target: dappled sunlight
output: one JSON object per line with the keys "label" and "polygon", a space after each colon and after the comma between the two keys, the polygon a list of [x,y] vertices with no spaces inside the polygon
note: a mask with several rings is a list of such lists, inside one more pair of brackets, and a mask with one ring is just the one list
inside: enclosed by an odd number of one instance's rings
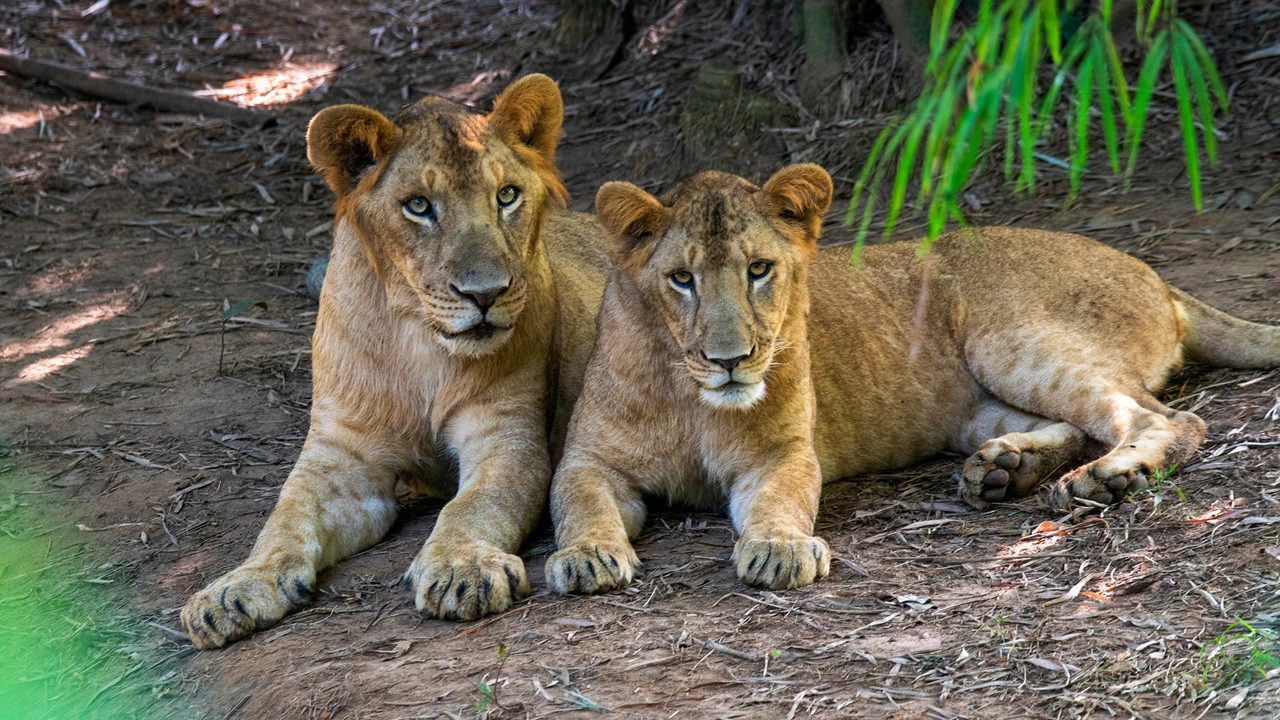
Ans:
{"label": "dappled sunlight", "polygon": [[639,53],[646,56],[654,56],[662,52],[668,44],[669,36],[684,17],[687,0],[678,0],[667,13],[643,30],[637,48]]}
{"label": "dappled sunlight", "polygon": [[46,123],[66,115],[77,109],[78,105],[59,106],[53,105],[48,105],[25,110],[16,110],[0,111],[0,135],[8,135],[15,131],[39,125],[42,121]]}
{"label": "dappled sunlight", "polygon": [[1035,531],[1000,549],[995,555],[999,558],[1023,558],[1040,554],[1061,544],[1067,533],[1066,529],[1051,521],[1045,521],[1038,526]]}
{"label": "dappled sunlight", "polygon": [[242,107],[254,107],[284,104],[297,101],[316,88],[337,71],[337,65],[330,63],[312,63],[308,64],[290,64],[264,71],[251,73],[226,83],[220,88],[198,91],[194,95],[232,102]]}
{"label": "dappled sunlight", "polygon": [[82,344],[71,350],[64,350],[77,343],[72,338],[73,333],[116,317],[129,310],[130,299],[127,293],[117,293],[98,303],[87,303],[73,312],[51,322],[35,333],[27,340],[5,344],[0,350],[0,363],[16,364],[35,356],[57,351],[63,351],[52,357],[46,357],[27,363],[17,374],[6,381],[4,387],[8,389],[19,385],[38,382],[51,374],[84,357],[92,348],[92,342]]}
{"label": "dappled sunlight", "polygon": [[93,347],[93,343],[86,343],[69,351],[38,360],[28,365],[20,372],[18,376],[9,382],[5,387],[26,383],[36,383],[82,359],[90,353]]}

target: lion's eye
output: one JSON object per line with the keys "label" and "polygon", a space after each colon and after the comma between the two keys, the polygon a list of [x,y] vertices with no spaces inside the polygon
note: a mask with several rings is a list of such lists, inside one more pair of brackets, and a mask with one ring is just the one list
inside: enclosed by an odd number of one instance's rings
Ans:
{"label": "lion's eye", "polygon": [[403,207],[406,213],[415,218],[435,219],[435,209],[429,200],[422,196],[415,196],[403,202]]}
{"label": "lion's eye", "polygon": [[772,264],[766,261],[757,261],[750,264],[748,268],[748,274],[751,280],[760,280],[766,277],[770,272],[772,268]]}
{"label": "lion's eye", "polygon": [[686,290],[692,288],[694,284],[694,278],[692,274],[685,270],[677,270],[669,275],[670,282],[677,288]]}
{"label": "lion's eye", "polygon": [[507,208],[513,205],[520,197],[520,191],[516,186],[509,185],[501,188],[497,194],[497,201],[502,208]]}

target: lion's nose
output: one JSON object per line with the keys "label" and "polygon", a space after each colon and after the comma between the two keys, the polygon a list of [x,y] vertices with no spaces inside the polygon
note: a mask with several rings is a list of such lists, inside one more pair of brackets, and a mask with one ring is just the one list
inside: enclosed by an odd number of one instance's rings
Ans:
{"label": "lion's nose", "polygon": [[451,284],[450,287],[454,293],[472,302],[482,313],[487,311],[509,287],[509,283],[498,286],[461,287]]}
{"label": "lion's nose", "polygon": [[704,353],[704,357],[709,361],[720,366],[726,371],[731,372],[744,360],[750,357],[751,353],[744,354],[733,357],[722,358],[709,356]]}

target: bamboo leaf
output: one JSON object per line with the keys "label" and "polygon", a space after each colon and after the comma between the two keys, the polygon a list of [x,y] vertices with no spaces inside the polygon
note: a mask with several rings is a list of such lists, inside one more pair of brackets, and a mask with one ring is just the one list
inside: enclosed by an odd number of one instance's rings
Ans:
{"label": "bamboo leaf", "polygon": [[1077,91],[1074,140],[1069,178],[1071,187],[1069,197],[1074,199],[1078,194],[1081,180],[1087,163],[1089,119],[1093,86],[1094,55],[1091,53],[1084,55],[1077,78]]}
{"label": "bamboo leaf", "polygon": [[1038,13],[1043,21],[1044,36],[1053,62],[1057,64],[1061,64],[1061,27],[1057,0],[1042,0],[1039,4]]}
{"label": "bamboo leaf", "polygon": [[914,120],[901,157],[898,162],[888,210],[885,233],[890,233],[895,225],[905,203],[905,196],[920,145],[920,138],[925,128],[927,122],[925,118],[919,118]]}
{"label": "bamboo leaf", "polygon": [[1213,101],[1195,52],[1187,38],[1181,33],[1175,32],[1173,40],[1175,50],[1185,64],[1194,101],[1198,107],[1206,155],[1210,163],[1216,162],[1216,136],[1214,131],[1213,110]]}
{"label": "bamboo leaf", "polygon": [[1119,143],[1114,104],[1113,90],[1106,67],[1105,49],[1100,44],[1094,46],[1093,52],[1095,56],[1094,65],[1094,76],[1097,83],[1097,95],[1105,146],[1110,166],[1114,175],[1120,175]]}
{"label": "bamboo leaf", "polygon": [[1131,177],[1134,171],[1151,99],[1159,73],[1164,61],[1168,46],[1167,34],[1161,33],[1154,41],[1141,68],[1134,95],[1129,124],[1129,156],[1126,172],[1126,177]]}
{"label": "bamboo leaf", "polygon": [[1131,105],[1130,96],[1130,89],[1114,38],[1109,28],[1109,24],[1104,24],[1103,41],[1106,50],[1108,65],[1110,69],[1112,85],[1115,90],[1121,114],[1127,127]]}
{"label": "bamboo leaf", "polygon": [[867,186],[867,182],[873,172],[876,168],[881,154],[885,145],[895,129],[895,125],[891,122],[878,135],[865,162],[858,178],[846,213],[845,222],[846,227],[851,226],[861,197]]}
{"label": "bamboo leaf", "polygon": [[1174,82],[1180,125],[1188,176],[1195,208],[1199,212],[1203,210],[1198,153],[1198,149],[1195,138],[1195,129],[1192,104],[1183,54],[1179,51],[1183,48],[1175,40],[1170,58],[1170,63]]}
{"label": "bamboo leaf", "polygon": [[1218,101],[1219,105],[1223,112],[1229,112],[1229,96],[1216,67],[1211,55],[1201,39],[1190,25],[1180,19],[1175,19],[1175,26],[1182,30],[1186,38],[1194,50],[1204,74]]}
{"label": "bamboo leaf", "polygon": [[958,1],[959,0],[935,0],[931,20],[930,43],[930,56],[927,66],[927,71],[931,76],[935,76],[938,62],[944,54]]}

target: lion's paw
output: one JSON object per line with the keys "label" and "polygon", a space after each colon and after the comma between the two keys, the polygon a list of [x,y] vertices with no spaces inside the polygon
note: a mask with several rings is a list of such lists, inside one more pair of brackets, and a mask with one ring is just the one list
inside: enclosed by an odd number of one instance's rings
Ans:
{"label": "lion's paw", "polygon": [[286,613],[308,601],[313,593],[315,573],[309,566],[300,563],[291,566],[278,564],[271,566],[243,565],[226,574],[190,598],[180,613],[180,621],[193,645],[199,649],[218,648],[278,622]]}
{"label": "lion's paw", "polygon": [[826,542],[815,536],[772,537],[744,536],[736,544],[734,552],[738,576],[747,584],[780,590],[806,586],[827,575],[830,568],[830,551]]}
{"label": "lion's paw", "polygon": [[549,558],[546,564],[546,578],[551,589],[562,594],[586,594],[601,593],[624,587],[632,582],[634,578],[642,574],[642,566],[634,550],[629,543],[624,542],[619,545],[587,542],[573,545],[560,549]]}
{"label": "lion's paw", "polygon": [[415,558],[403,578],[414,594],[416,609],[429,616],[452,620],[471,620],[508,609],[519,599],[530,593],[530,587],[522,558],[485,543],[463,545],[428,542]]}
{"label": "lion's paw", "polygon": [[996,438],[986,442],[966,460],[960,478],[959,489],[962,499],[974,508],[985,509],[990,503],[1028,494],[1037,486],[1042,478],[1040,459],[1032,448],[1021,448],[1003,438]]}
{"label": "lion's paw", "polygon": [[1141,463],[1111,460],[1106,457],[1067,473],[1056,483],[1050,496],[1050,504],[1057,509],[1069,509],[1078,498],[1096,503],[1109,504],[1117,502],[1130,494],[1150,486],[1151,468]]}

